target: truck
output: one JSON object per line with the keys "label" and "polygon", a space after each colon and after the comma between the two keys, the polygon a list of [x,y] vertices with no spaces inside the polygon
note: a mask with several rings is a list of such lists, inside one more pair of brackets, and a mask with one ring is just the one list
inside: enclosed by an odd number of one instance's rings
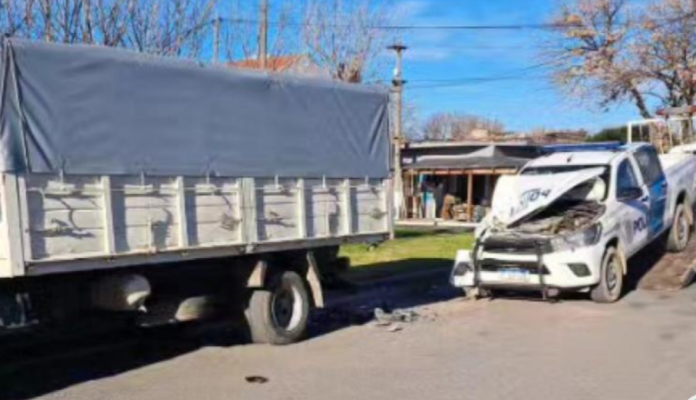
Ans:
{"label": "truck", "polygon": [[324,306],[323,278],[332,270],[340,244],[358,242],[379,243],[392,233],[389,97],[385,90],[337,82],[234,69],[104,47],[42,43],[4,37],[0,45],[2,80],[0,84],[0,334],[73,329],[81,324],[110,323],[147,326],[185,322],[206,318],[242,318],[253,342],[287,345],[305,337],[310,310]]}
{"label": "truck", "polygon": [[452,285],[464,289],[469,296],[482,296],[501,289],[530,290],[541,291],[544,297],[564,291],[588,292],[593,300],[599,303],[613,303],[621,298],[628,269],[628,259],[651,243],[664,238],[668,251],[679,252],[687,247],[694,222],[693,210],[696,186],[696,157],[683,152],[660,155],[652,145],[644,143],[608,143],[593,145],[548,146],[545,155],[530,162],[516,175],[501,178],[494,194],[491,212],[477,232],[474,249],[459,251],[451,275]]}

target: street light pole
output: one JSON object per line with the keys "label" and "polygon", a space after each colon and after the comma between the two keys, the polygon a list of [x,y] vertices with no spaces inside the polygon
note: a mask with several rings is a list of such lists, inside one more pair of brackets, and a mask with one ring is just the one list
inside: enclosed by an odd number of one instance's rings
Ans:
{"label": "street light pole", "polygon": [[260,64],[260,69],[265,70],[267,66],[267,55],[268,33],[268,0],[261,0],[260,19],[259,47],[259,52],[258,56]]}
{"label": "street light pole", "polygon": [[394,182],[393,180],[396,211],[396,219],[400,220],[404,204],[403,181],[402,171],[401,148],[403,141],[403,89],[406,82],[403,78],[403,52],[409,48],[401,43],[396,43],[387,48],[396,52],[397,59],[397,63],[392,82],[395,99],[395,108],[396,118],[394,124]]}

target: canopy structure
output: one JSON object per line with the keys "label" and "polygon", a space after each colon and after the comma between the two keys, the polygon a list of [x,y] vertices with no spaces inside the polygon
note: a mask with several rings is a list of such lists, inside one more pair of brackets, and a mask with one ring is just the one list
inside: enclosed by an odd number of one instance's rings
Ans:
{"label": "canopy structure", "polygon": [[417,148],[409,151],[410,157],[405,160],[403,169],[410,170],[459,170],[508,169],[515,170],[519,169],[532,159],[539,155],[539,148],[532,146],[523,146],[487,144],[488,145],[463,145],[455,147]]}
{"label": "canopy structure", "polygon": [[386,178],[390,169],[390,143],[388,123],[388,95],[386,91],[334,82],[217,67],[205,67],[193,62],[144,55],[126,50],[92,46],[52,44],[5,38],[2,43],[0,95],[0,171],[83,174],[211,175],[249,177],[269,177]]}
{"label": "canopy structure", "polygon": [[541,155],[541,147],[522,143],[490,143],[472,142],[468,143],[450,142],[409,143],[402,151],[402,160],[405,206],[400,215],[406,219],[421,220],[441,219],[468,222],[478,222],[484,215],[490,204],[499,177],[516,173],[531,160]]}

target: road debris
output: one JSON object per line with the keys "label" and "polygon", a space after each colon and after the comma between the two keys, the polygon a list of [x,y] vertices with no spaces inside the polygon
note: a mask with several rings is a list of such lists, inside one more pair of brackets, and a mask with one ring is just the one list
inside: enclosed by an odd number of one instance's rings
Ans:
{"label": "road debris", "polygon": [[264,384],[268,382],[270,380],[269,379],[263,376],[248,376],[244,379],[249,383],[260,384]]}
{"label": "road debris", "polygon": [[420,316],[416,311],[409,309],[398,309],[388,313],[381,308],[375,308],[374,313],[375,326],[387,328],[387,332],[398,332],[403,330],[403,324],[408,323],[412,323],[418,320]]}
{"label": "road debris", "polygon": [[374,311],[375,320],[380,324],[388,325],[394,323],[400,323],[398,322],[408,323],[415,322],[418,318],[420,315],[413,310],[407,309],[397,309],[389,313],[385,311],[381,308],[376,308]]}

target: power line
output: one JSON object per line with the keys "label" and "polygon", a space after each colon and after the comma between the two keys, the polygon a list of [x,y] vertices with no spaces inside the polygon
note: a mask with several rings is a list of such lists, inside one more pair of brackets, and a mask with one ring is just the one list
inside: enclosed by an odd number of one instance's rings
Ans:
{"label": "power line", "polygon": [[452,88],[474,86],[485,84],[514,81],[520,81],[518,82],[533,80],[545,80],[549,77],[541,76],[512,76],[506,77],[471,78],[468,80],[464,80],[454,83],[447,83],[424,85],[419,85],[415,84],[409,86],[409,90],[422,90],[427,89]]}
{"label": "power line", "polygon": [[[551,60],[536,64],[503,72],[495,75],[487,76],[479,76],[461,77],[445,79],[410,79],[409,90],[454,87],[476,85],[480,84],[507,81],[538,79],[547,79],[547,76],[530,75],[528,74],[542,70],[564,59],[569,56],[563,56]],[[388,81],[382,80],[377,80],[370,83],[385,83]]]}
{"label": "power line", "polygon": [[[566,29],[578,25],[563,23],[543,23],[539,24],[521,24],[499,25],[459,25],[459,24],[445,25],[366,25],[366,29],[390,31],[415,31],[438,30],[471,30],[475,31],[480,30],[545,30]],[[288,26],[305,27],[309,26],[333,28],[350,28],[350,25],[330,24],[317,24],[306,22],[283,22],[275,21],[274,24],[278,25],[283,24]],[[262,22],[256,19],[242,18],[234,18],[224,17],[222,21],[244,24],[258,24]]]}
{"label": "power line", "polygon": [[[459,31],[509,31],[532,30],[559,30],[571,28],[582,28],[587,25],[578,23],[552,22],[550,23],[520,24],[442,24],[426,25],[406,24],[384,25],[365,25],[366,29],[389,31],[428,31],[432,30]],[[331,28],[342,28],[346,29],[352,27],[347,25],[324,23],[317,24],[308,22],[274,21],[273,25],[282,25],[300,27],[310,27],[308,26]],[[260,24],[262,21],[251,18],[242,18],[222,17],[222,21],[244,24]],[[667,18],[655,18],[654,20],[663,22],[667,24],[681,21],[696,16],[696,11],[682,16]],[[617,27],[628,27],[630,24],[626,22],[614,22],[613,25]]]}

